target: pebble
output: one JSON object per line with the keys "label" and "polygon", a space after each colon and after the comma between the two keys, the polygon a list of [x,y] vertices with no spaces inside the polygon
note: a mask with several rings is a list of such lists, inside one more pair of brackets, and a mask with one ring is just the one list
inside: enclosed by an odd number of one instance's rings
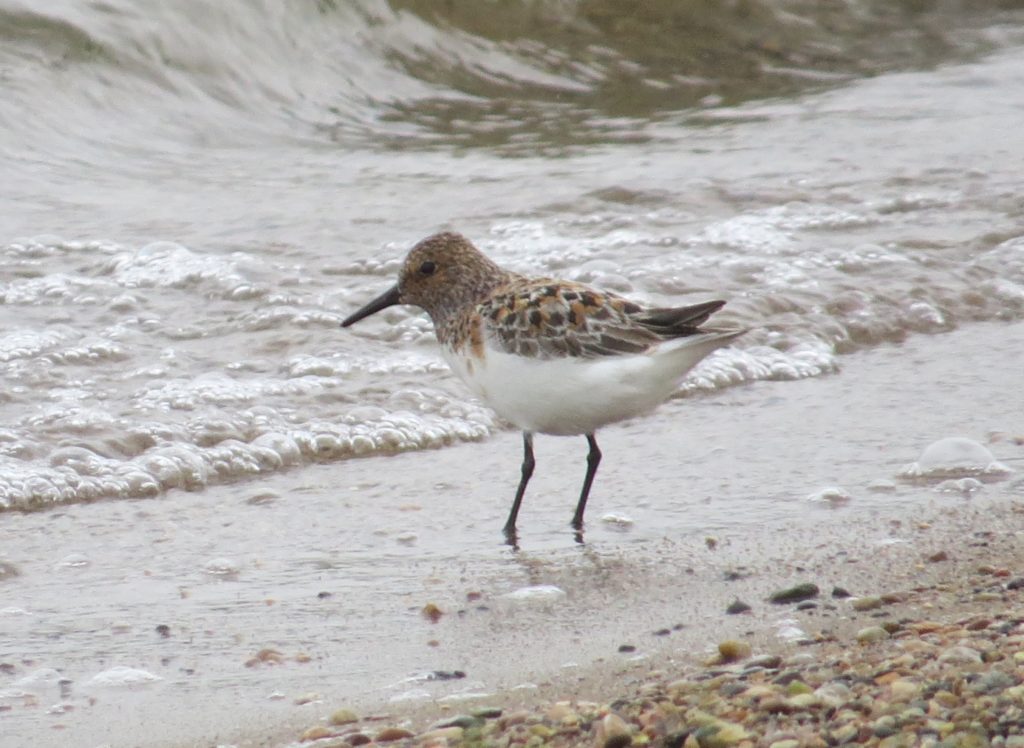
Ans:
{"label": "pebble", "polygon": [[432,724],[429,729],[441,729],[451,727],[458,727],[461,729],[466,729],[478,726],[484,722],[482,718],[470,715],[455,715],[455,716],[443,718]]}
{"label": "pebble", "polygon": [[860,629],[856,635],[856,640],[863,645],[876,643],[890,638],[890,633],[880,626],[871,626]]}
{"label": "pebble", "polygon": [[882,607],[883,603],[882,599],[878,597],[869,596],[867,597],[861,597],[853,599],[850,604],[855,611],[867,611],[876,609]]}
{"label": "pebble", "polygon": [[780,656],[772,654],[765,654],[754,657],[747,663],[749,667],[758,667],[766,669],[776,669],[780,667],[782,663],[782,659]]}
{"label": "pebble", "polygon": [[848,724],[839,728],[833,732],[831,737],[833,742],[840,745],[851,742],[859,735],[859,729],[857,725],[852,724]]}
{"label": "pebble", "polygon": [[1000,692],[1018,684],[1015,679],[1003,672],[996,670],[982,676],[976,681],[970,684],[971,690],[981,693],[987,694]]}
{"label": "pebble", "polygon": [[810,686],[800,680],[793,680],[786,685],[786,694],[791,697],[801,695],[809,695],[812,691]]}
{"label": "pebble", "polygon": [[401,739],[414,737],[416,734],[404,728],[394,727],[385,727],[376,733],[373,739],[376,742],[390,742]]}
{"label": "pebble", "polygon": [[699,728],[694,734],[700,748],[726,748],[737,744],[741,741],[748,739],[750,735],[740,724],[716,720]]}
{"label": "pebble", "polygon": [[721,662],[726,663],[734,662],[740,660],[750,657],[752,653],[752,648],[750,644],[744,641],[738,640],[726,640],[718,644],[718,649]]}
{"label": "pebble", "polygon": [[283,663],[285,659],[284,655],[275,649],[265,648],[260,650],[252,657],[245,662],[245,667],[254,667],[263,664],[270,664],[275,665]]}
{"label": "pebble", "polygon": [[532,712],[525,710],[517,710],[504,715],[501,718],[499,724],[504,727],[508,727],[525,723],[532,717]]}
{"label": "pebble", "polygon": [[938,658],[938,662],[953,665],[962,665],[973,664],[982,662],[981,654],[977,650],[964,646],[954,646],[945,650]]}
{"label": "pebble", "polygon": [[446,742],[457,743],[462,741],[464,733],[464,728],[457,726],[450,726],[448,727],[433,729],[419,735],[417,739],[421,742],[445,741]]}
{"label": "pebble", "polygon": [[750,605],[737,599],[736,598],[726,609],[726,613],[730,615],[736,615],[748,612],[752,609]]}
{"label": "pebble", "polygon": [[328,728],[323,726],[313,726],[303,732],[300,738],[302,742],[314,741],[333,736],[334,732]]}
{"label": "pebble", "polygon": [[444,681],[462,679],[466,677],[466,672],[459,670],[448,671],[440,670],[433,670],[428,675],[428,680],[439,680]]}
{"label": "pebble", "polygon": [[543,724],[531,724],[527,731],[532,735],[542,739],[551,737],[555,734],[555,730]]}
{"label": "pebble", "polygon": [[496,719],[502,717],[503,710],[499,707],[480,707],[471,712],[472,716],[482,719]]}
{"label": "pebble", "polygon": [[421,615],[432,623],[436,623],[443,617],[444,613],[435,603],[429,602],[421,609]]}
{"label": "pebble", "polygon": [[800,693],[788,698],[787,703],[796,710],[806,710],[820,705],[818,698],[812,693]]}
{"label": "pebble", "polygon": [[921,693],[920,685],[914,682],[904,679],[899,679],[894,681],[890,685],[890,691],[891,699],[895,702],[908,702],[916,698]]}
{"label": "pebble", "polygon": [[821,593],[817,585],[812,583],[802,583],[789,588],[777,591],[771,594],[768,601],[774,604],[786,604],[793,603],[816,597]]}
{"label": "pebble", "polygon": [[329,724],[337,726],[358,722],[359,718],[352,710],[345,708],[340,708],[331,714],[329,718]]}
{"label": "pebble", "polygon": [[576,715],[569,702],[557,702],[549,707],[544,715],[547,720],[554,723],[561,723],[567,720],[575,719]]}
{"label": "pebble", "polygon": [[604,748],[623,748],[630,745],[633,741],[632,734],[632,727],[621,717],[614,713],[609,713],[600,719],[597,725],[595,739],[595,744]]}
{"label": "pebble", "polygon": [[851,695],[851,690],[849,686],[839,681],[835,681],[823,685],[817,688],[813,693],[822,704],[836,708],[848,702]]}

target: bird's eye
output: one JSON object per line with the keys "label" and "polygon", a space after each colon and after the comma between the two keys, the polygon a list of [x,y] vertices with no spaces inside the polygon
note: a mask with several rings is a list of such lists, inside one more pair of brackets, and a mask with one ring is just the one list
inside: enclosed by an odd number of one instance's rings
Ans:
{"label": "bird's eye", "polygon": [[436,268],[436,264],[432,261],[425,261],[420,265],[419,271],[422,275],[429,276],[435,272]]}

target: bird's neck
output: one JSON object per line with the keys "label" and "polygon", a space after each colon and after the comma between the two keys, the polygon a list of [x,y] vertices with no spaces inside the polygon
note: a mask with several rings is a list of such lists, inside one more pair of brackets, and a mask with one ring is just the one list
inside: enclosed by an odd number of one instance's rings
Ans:
{"label": "bird's neck", "polygon": [[497,268],[498,272],[483,273],[464,279],[457,292],[448,294],[428,311],[434,324],[439,339],[443,339],[453,326],[457,326],[461,317],[471,313],[497,289],[523,278],[518,274]]}

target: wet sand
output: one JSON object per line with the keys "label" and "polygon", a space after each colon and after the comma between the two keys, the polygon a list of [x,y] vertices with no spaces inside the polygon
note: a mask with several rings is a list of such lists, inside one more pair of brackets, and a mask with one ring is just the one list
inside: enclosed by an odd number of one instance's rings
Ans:
{"label": "wet sand", "polygon": [[[976,588],[976,566],[1015,569],[1022,518],[1014,506],[1024,494],[1019,419],[1024,394],[1009,382],[1024,352],[1020,325],[986,325],[848,356],[840,374],[793,383],[763,383],[670,402],[653,417],[608,430],[601,443],[606,455],[583,547],[574,543],[567,524],[583,458],[581,439],[539,440],[537,474],[521,516],[521,549],[504,547],[499,532],[518,459],[518,436],[511,431],[479,444],[329,465],[163,500],[105,502],[7,518],[4,556],[20,573],[4,581],[2,690],[26,693],[3,701],[5,732],[12,744],[144,746],[275,745],[292,741],[342,707],[421,730],[440,715],[492,704],[507,709],[565,699],[613,701],[655,670],[681,674],[709,658],[722,639],[744,639],[759,653],[804,651],[793,639],[833,636],[841,645],[879,613],[894,621],[923,600],[914,594],[872,613],[853,615],[848,601],[830,599],[835,585],[858,597],[911,593],[920,586],[952,585],[934,609],[958,617],[984,607],[956,591]],[[937,490],[936,481],[902,481],[899,472],[933,440],[963,434],[979,439],[1015,472],[962,493]],[[800,613],[764,601],[773,590],[807,580],[822,588],[817,607]],[[808,501],[831,484],[849,494],[847,501]],[[124,682],[125,666],[157,677],[149,685]],[[729,500],[737,495],[756,516],[730,517]],[[54,547],[68,554],[56,569],[38,562]],[[752,607],[746,615],[725,614],[736,598]],[[436,623],[421,613],[429,603],[441,609]],[[930,564],[925,559],[942,551],[948,560]],[[602,521],[629,514],[632,524]],[[644,465],[643,482],[630,465]]]}
{"label": "wet sand", "polygon": [[[821,746],[852,742],[874,745],[994,745],[1024,729],[1024,576],[1018,575],[1024,561],[1024,508],[1010,501],[978,506],[960,506],[914,520],[909,529],[916,541],[869,550],[861,546],[808,545],[806,554],[783,570],[745,567],[753,586],[725,574],[714,587],[696,595],[697,607],[709,597],[721,603],[726,589],[753,603],[749,612],[694,622],[679,630],[637,633],[637,652],[605,657],[590,666],[547,678],[534,689],[410,708],[390,704],[356,716],[343,706],[292,738],[301,744],[343,746],[373,740],[396,745],[505,745],[616,746],[654,744],[706,746],[750,745]],[[746,596],[783,577],[818,586],[821,592],[784,605]],[[855,595],[834,582],[857,578]],[[251,745],[278,745],[288,739],[254,739]]]}

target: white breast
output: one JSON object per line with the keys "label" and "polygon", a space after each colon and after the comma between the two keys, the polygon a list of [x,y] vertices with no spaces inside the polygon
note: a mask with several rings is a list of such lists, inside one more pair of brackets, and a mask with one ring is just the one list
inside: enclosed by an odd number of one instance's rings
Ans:
{"label": "white breast", "polygon": [[505,353],[487,345],[484,360],[467,358],[442,347],[444,355],[452,369],[473,391],[502,417],[526,431],[562,435],[590,434],[602,426],[649,412],[671,395],[687,372],[712,351],[726,345],[740,332],[698,334],[666,342],[646,354],[602,357],[585,359],[569,357],[541,360]]}

